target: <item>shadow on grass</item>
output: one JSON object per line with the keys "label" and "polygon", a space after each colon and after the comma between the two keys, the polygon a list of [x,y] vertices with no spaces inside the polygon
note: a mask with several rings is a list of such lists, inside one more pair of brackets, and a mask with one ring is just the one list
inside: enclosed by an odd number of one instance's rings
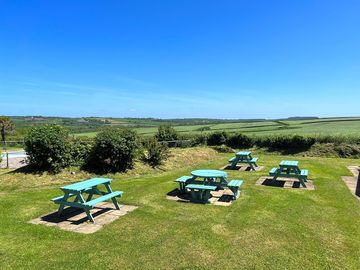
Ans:
{"label": "shadow on grass", "polygon": [[237,166],[233,167],[230,165],[228,165],[220,169],[225,170],[230,170],[237,171],[235,170],[239,171],[243,168],[245,168],[245,169],[241,171],[247,171],[245,172],[251,171],[251,167],[249,166],[243,165],[245,166]]}
{"label": "shadow on grass", "polygon": [[[283,180],[275,180],[275,181],[271,178],[267,178],[260,184],[266,186],[279,187],[284,188],[287,181]],[[291,188],[301,188],[301,183],[296,181],[295,180],[292,184]]]}
{"label": "shadow on grass", "polygon": [[32,165],[27,165],[22,167],[21,167],[8,172],[7,174],[13,174],[18,173],[29,174],[40,175],[44,173],[56,174],[57,173],[46,170],[41,170]]}
{"label": "shadow on grass", "polygon": [[358,176],[357,183],[355,191],[355,195],[359,197],[360,197],[360,169],[359,171],[359,175]]}
{"label": "shadow on grass", "polygon": [[[41,217],[41,220],[46,222],[51,223],[57,224],[62,222],[69,221],[73,224],[75,225],[79,225],[83,223],[87,223],[89,221],[86,215],[83,217],[79,219],[71,221],[69,220],[85,212],[81,209],[72,207],[67,207],[69,208],[65,208],[61,214],[60,216],[57,211],[49,214],[45,216]],[[99,208],[100,210],[93,213],[92,214],[94,218],[107,212],[114,209],[108,208]]]}

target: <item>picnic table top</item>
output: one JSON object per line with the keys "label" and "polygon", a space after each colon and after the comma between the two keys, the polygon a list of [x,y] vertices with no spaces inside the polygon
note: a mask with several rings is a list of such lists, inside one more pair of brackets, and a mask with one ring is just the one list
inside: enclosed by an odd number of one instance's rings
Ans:
{"label": "picnic table top", "polygon": [[192,175],[196,177],[207,178],[222,178],[227,177],[227,173],[223,171],[217,170],[207,170],[204,169],[200,170],[196,170],[191,172]]}
{"label": "picnic table top", "polygon": [[251,155],[251,151],[239,151],[241,152],[237,152],[236,155],[239,156],[247,156]]}
{"label": "picnic table top", "polygon": [[94,178],[87,180],[72,184],[61,187],[62,190],[68,190],[79,191],[96,186],[101,184],[110,183],[112,180],[108,178]]}
{"label": "picnic table top", "polygon": [[280,162],[280,166],[286,166],[293,167],[297,167],[299,162],[294,160],[283,160]]}

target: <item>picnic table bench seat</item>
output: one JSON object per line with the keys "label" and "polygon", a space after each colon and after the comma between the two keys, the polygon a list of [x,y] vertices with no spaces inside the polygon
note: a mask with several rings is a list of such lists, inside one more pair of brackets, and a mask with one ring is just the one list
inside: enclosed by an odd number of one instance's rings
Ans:
{"label": "picnic table bench seat", "polygon": [[300,175],[306,177],[308,176],[308,170],[307,169],[303,169],[302,168],[301,173]]}
{"label": "picnic table bench seat", "polygon": [[275,176],[278,170],[279,169],[275,167],[273,168],[269,171],[269,175],[271,176]]}
{"label": "picnic table bench seat", "polygon": [[234,196],[234,198],[235,200],[239,198],[240,194],[240,193],[239,189],[241,185],[242,185],[244,181],[242,180],[232,180],[227,184],[229,185],[227,185],[229,189],[233,192]]}
{"label": "picnic table bench seat", "polygon": [[186,187],[185,189],[185,187],[188,181],[189,181],[194,178],[192,177],[194,176],[182,176],[178,178],[174,181],[177,182],[178,182],[180,186],[180,190],[181,192],[185,192]]}
{"label": "picnic table bench seat", "polygon": [[228,162],[231,163],[237,159],[236,157],[233,157],[229,159]]}
{"label": "picnic table bench seat", "polygon": [[192,176],[181,176],[181,177],[176,179],[175,181],[181,183],[185,183],[189,180],[193,178]]}
{"label": "picnic table bench seat", "polygon": [[206,185],[194,184],[190,184],[186,186],[186,188],[191,190],[192,189],[204,190],[208,190],[213,191],[217,189],[217,187],[216,186]]}
{"label": "picnic table bench seat", "polygon": [[188,184],[187,186],[186,184],[186,189],[190,189],[191,191],[191,193],[192,201],[196,202],[207,203],[209,202],[210,192],[215,190],[218,188],[215,186],[210,185],[192,184]]}
{"label": "picnic table bench seat", "polygon": [[122,191],[112,191],[114,192],[110,193],[107,194],[92,200],[86,202],[85,205],[91,207],[92,207],[98,203],[111,199],[117,197],[121,197],[123,193]]}
{"label": "picnic table bench seat", "polygon": [[257,162],[259,158],[255,157],[256,158],[252,158],[250,161],[250,163],[257,163]]}

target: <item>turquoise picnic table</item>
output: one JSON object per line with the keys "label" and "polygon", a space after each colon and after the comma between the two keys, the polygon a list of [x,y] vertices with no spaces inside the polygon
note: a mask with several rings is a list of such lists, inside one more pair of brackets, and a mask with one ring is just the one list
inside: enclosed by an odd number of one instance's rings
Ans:
{"label": "turquoise picnic table", "polygon": [[276,181],[278,177],[294,178],[298,179],[302,186],[306,187],[305,181],[306,182],[307,182],[308,172],[309,171],[305,169],[301,170],[298,166],[299,162],[295,160],[282,160],[279,164],[279,168],[272,168],[269,173],[269,175],[273,177],[271,180]]}
{"label": "turquoise picnic table", "polygon": [[232,158],[227,161],[231,164],[230,165],[231,169],[236,169],[237,165],[240,164],[245,164],[249,165],[251,170],[255,171],[256,170],[258,158],[253,158],[252,156],[252,152],[250,151],[240,151],[235,154],[235,157]]}
{"label": "turquoise picnic table", "polygon": [[[101,202],[111,199],[116,209],[120,209],[119,205],[116,199],[117,197],[121,197],[123,193],[122,191],[112,191],[110,184],[111,184],[112,179],[104,178],[93,178],[88,180],[64,186],[60,188],[63,191],[64,195],[59,197],[53,198],[52,201],[57,204],[59,204],[58,213],[60,216],[65,206],[78,208],[82,209],[86,212],[88,219],[92,222],[94,222],[94,219],[90,211],[95,205]],[[93,195],[99,195],[100,197],[93,199]],[[106,191],[99,190],[103,186]],[[88,195],[85,200],[84,195]]]}
{"label": "turquoise picnic table", "polygon": [[227,180],[227,173],[223,171],[218,170],[204,169],[199,170],[191,171],[191,176],[183,176],[175,180],[180,184],[180,190],[183,194],[188,189],[190,190],[193,201],[198,202],[207,203],[210,197],[210,192],[218,189],[219,188],[228,187],[232,191],[234,195],[234,199],[237,199],[239,196],[239,188],[243,181],[244,180],[233,180],[229,182]]}

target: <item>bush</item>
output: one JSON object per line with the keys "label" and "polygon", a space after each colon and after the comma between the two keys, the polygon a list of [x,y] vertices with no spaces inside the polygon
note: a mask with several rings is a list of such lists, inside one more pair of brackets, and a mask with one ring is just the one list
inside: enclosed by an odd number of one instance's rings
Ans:
{"label": "bush", "polygon": [[336,145],[334,148],[334,149],[337,153],[339,157],[344,158],[359,158],[360,156],[360,147],[359,145],[355,145],[343,143],[342,144]]}
{"label": "bush", "polygon": [[227,141],[227,145],[233,148],[247,148],[252,147],[254,143],[252,138],[249,137],[240,133],[238,134],[234,134],[229,137]]}
{"label": "bush", "polygon": [[144,142],[144,144],[142,156],[142,160],[147,163],[154,168],[162,164],[164,161],[168,156],[168,149],[166,145],[164,144],[159,143],[155,138],[150,138]]}
{"label": "bush", "polygon": [[228,134],[227,133],[223,131],[218,131],[220,132],[215,132],[210,134],[207,139],[207,144],[211,146],[218,145],[226,144],[228,136]]}
{"label": "bush", "polygon": [[70,163],[70,165],[75,166],[83,166],[88,158],[90,154],[94,141],[86,137],[75,137],[77,138],[72,138],[70,142],[70,146],[69,150],[71,158]]}
{"label": "bush", "polygon": [[258,138],[255,140],[255,144],[260,147],[267,147],[271,149],[278,149],[287,150],[290,152],[295,150],[296,151],[309,149],[316,141],[316,137],[306,136],[307,137],[298,135],[292,136],[286,135],[284,136],[274,136],[262,137]]}
{"label": "bush", "polygon": [[119,172],[124,172],[133,167],[135,155],[138,148],[138,142],[136,133],[134,131],[126,129],[108,128],[97,134],[95,138],[94,144],[89,157],[86,163],[86,169],[100,173]]}
{"label": "bush", "polygon": [[25,138],[25,150],[29,156],[29,163],[33,168],[37,170],[54,172],[55,173],[66,167],[70,164],[71,160],[69,149],[70,147],[68,132],[65,128],[57,125],[44,125],[46,126],[32,127]]}
{"label": "bush", "polygon": [[160,125],[158,128],[157,134],[155,136],[158,141],[167,141],[178,140],[178,136],[179,137],[177,132],[174,128],[169,125]]}

